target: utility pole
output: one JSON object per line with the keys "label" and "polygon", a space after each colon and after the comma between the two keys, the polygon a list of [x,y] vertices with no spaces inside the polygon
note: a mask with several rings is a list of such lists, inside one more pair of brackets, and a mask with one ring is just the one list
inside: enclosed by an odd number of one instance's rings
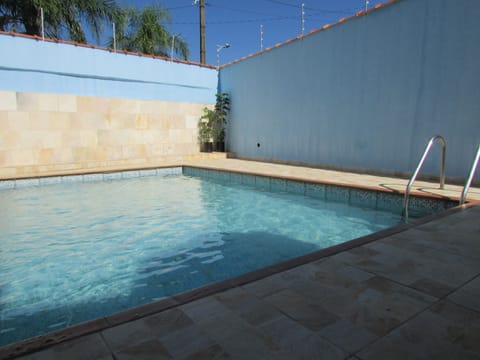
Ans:
{"label": "utility pole", "polygon": [[200,63],[205,64],[206,62],[206,55],[205,34],[205,0],[199,0],[200,6]]}

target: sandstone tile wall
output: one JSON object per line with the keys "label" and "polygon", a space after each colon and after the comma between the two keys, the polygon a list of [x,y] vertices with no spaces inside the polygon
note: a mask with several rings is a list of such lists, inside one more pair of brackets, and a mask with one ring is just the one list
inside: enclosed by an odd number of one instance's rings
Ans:
{"label": "sandstone tile wall", "polygon": [[0,91],[0,178],[10,178],[47,175],[83,171],[122,169],[132,167],[145,167],[154,166],[160,162],[198,156],[197,133],[197,122],[206,104],[134,100],[128,99],[89,97],[84,96]]}

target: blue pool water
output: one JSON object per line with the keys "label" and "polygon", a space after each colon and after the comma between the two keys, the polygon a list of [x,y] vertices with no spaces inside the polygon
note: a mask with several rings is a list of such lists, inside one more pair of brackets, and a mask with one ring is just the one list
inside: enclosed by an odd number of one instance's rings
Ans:
{"label": "blue pool water", "polygon": [[400,220],[399,214],[342,204],[284,192],[258,191],[247,185],[227,185],[223,182],[180,175],[176,176],[158,176],[87,183],[60,184],[0,191],[0,345],[6,344],[157,300],[210,283],[225,279],[324,248],[398,224]]}

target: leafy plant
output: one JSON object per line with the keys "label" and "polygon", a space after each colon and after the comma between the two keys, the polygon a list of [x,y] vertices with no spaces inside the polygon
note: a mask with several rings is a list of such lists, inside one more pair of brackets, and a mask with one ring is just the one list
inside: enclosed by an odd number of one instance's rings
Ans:
{"label": "leafy plant", "polygon": [[[133,8],[124,8],[118,15],[116,19],[116,34],[117,48],[130,51],[162,56],[171,56],[172,46],[174,51],[186,60],[189,55],[188,45],[182,38],[180,34],[174,35],[167,31],[167,25],[171,23],[171,19],[167,10],[157,5],[150,5],[141,10]],[[113,48],[113,36],[109,42],[109,46]]]}
{"label": "leafy plant", "polygon": [[[41,9],[43,10],[44,20],[44,31],[46,37],[58,39],[70,39],[77,42],[86,43],[88,31],[84,27],[89,26],[91,32],[99,43],[104,32],[111,29],[110,24],[115,23],[116,48],[129,51],[162,56],[170,56],[173,48],[174,53],[186,60],[189,55],[188,45],[180,34],[171,34],[167,28],[172,23],[168,10],[158,5],[147,6],[141,10],[134,8],[122,7],[114,0],[0,0],[0,30],[26,33],[32,35],[41,35]],[[113,47],[113,36],[109,41],[109,46]]]}
{"label": "leafy plant", "polygon": [[115,19],[120,13],[120,7],[112,0],[72,0],[68,1],[48,0],[2,0],[0,3],[0,29],[4,31],[10,31],[23,32],[32,35],[41,35],[41,21],[40,10],[42,7],[44,16],[45,36],[57,39],[66,37],[72,40],[84,43],[88,40],[83,28],[86,24],[90,26],[93,34],[99,39],[105,24]]}
{"label": "leafy plant", "polygon": [[215,111],[212,110],[208,108],[204,108],[204,113],[200,119],[199,118],[198,127],[198,141],[200,144],[210,142],[212,139],[212,130],[211,125],[215,116]]}
{"label": "leafy plant", "polygon": [[216,102],[214,110],[215,115],[212,122],[212,137],[214,142],[224,142],[225,138],[225,126],[227,122],[227,117],[230,110],[230,99],[228,93],[220,93],[216,95]]}
{"label": "leafy plant", "polygon": [[227,118],[230,108],[230,100],[227,93],[216,94],[216,103],[214,109],[204,108],[204,113],[199,120],[198,127],[198,140],[200,144],[208,142],[224,142],[225,138],[225,125],[227,122]]}

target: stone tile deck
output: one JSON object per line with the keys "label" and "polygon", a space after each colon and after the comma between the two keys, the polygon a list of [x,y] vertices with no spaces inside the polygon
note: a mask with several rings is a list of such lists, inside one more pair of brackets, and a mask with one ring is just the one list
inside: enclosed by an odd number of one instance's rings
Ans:
{"label": "stone tile deck", "polygon": [[[390,235],[281,272],[188,302],[172,303],[168,309],[113,326],[25,355],[21,359],[289,359],[480,359],[480,221],[480,206],[474,205],[450,211],[445,215],[423,223],[406,227]],[[361,183],[361,175],[341,173],[336,177],[324,170],[225,160],[196,165],[240,169],[254,172],[314,179],[324,176],[331,182],[350,181]],[[374,187],[387,182],[396,185],[404,180],[371,177],[371,182],[362,183]],[[433,183],[419,186],[435,188]],[[0,351],[0,357],[9,355]],[[479,194],[478,188],[471,193]]]}

